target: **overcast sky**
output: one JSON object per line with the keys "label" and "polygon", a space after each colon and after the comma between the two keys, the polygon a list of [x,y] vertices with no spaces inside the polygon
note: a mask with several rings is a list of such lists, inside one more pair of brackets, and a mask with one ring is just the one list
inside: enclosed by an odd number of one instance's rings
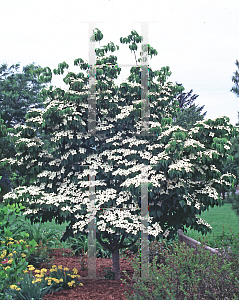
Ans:
{"label": "overcast sky", "polygon": [[[206,118],[214,118],[224,115],[228,116],[233,126],[237,121],[237,111],[239,111],[239,100],[234,93],[230,92],[233,84],[231,79],[237,68],[235,62],[239,57],[239,1],[235,0],[172,0],[149,0],[145,1],[137,0],[83,0],[72,1],[48,0],[32,1],[18,0],[0,0],[0,64],[5,63],[9,65],[19,63],[24,66],[33,62],[43,67],[57,68],[58,63],[65,61],[69,64],[72,71],[77,71],[73,65],[74,59],[79,58],[87,61],[89,56],[88,30],[89,26],[86,22],[96,22],[96,27],[100,29],[105,36],[100,45],[105,45],[111,41],[120,46],[119,51],[115,52],[118,57],[118,64],[135,64],[134,56],[125,44],[121,44],[119,38],[128,36],[133,29],[141,34],[141,21],[149,22],[149,44],[158,51],[158,55],[149,60],[149,65],[153,70],[157,70],[164,66],[169,66],[172,73],[169,81],[182,83],[187,93],[193,88],[193,93],[199,95],[196,101],[200,106],[205,105],[204,111],[207,111]],[[64,87],[61,78],[54,75],[52,84]],[[121,81],[125,79],[129,73],[129,68],[122,68]]]}

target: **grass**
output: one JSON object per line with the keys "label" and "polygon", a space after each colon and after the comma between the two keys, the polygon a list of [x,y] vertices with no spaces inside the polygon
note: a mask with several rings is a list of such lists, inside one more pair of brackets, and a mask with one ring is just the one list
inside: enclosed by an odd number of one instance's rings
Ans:
{"label": "grass", "polygon": [[[239,216],[236,215],[235,211],[231,209],[232,205],[233,204],[227,203],[226,202],[223,206],[219,207],[214,206],[214,208],[209,207],[209,211],[203,211],[199,217],[206,221],[206,222],[212,226],[212,233],[208,233],[206,236],[208,240],[213,241],[214,241],[213,236],[214,235],[215,237],[221,235],[223,231],[223,225],[225,234],[231,234],[230,227],[231,229],[233,234],[238,235],[239,233]],[[196,240],[202,240],[204,236],[200,233],[194,230],[188,229],[190,228],[183,227],[187,229],[187,233],[184,234]]]}

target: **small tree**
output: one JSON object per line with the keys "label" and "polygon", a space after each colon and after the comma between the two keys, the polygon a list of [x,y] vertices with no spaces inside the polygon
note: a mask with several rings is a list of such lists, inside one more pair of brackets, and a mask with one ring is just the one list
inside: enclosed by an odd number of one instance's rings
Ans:
{"label": "small tree", "polygon": [[[34,222],[43,222],[50,221],[55,217],[57,223],[71,222],[66,229],[65,238],[73,232],[87,234],[89,221],[96,216],[96,237],[98,242],[112,253],[113,271],[116,275],[116,279],[120,278],[119,250],[135,244],[139,237],[142,218],[139,214],[141,203],[141,181],[142,169],[148,168],[148,180],[149,221],[148,232],[150,240],[162,238],[162,233],[169,239],[174,239],[179,229],[186,225],[205,234],[210,231],[211,226],[196,216],[208,208],[223,205],[219,193],[223,186],[230,187],[235,176],[221,173],[222,165],[227,158],[230,147],[229,139],[237,133],[226,117],[198,122],[189,131],[178,126],[172,126],[172,122],[178,111],[178,102],[174,96],[183,89],[167,80],[170,73],[168,67],[154,72],[148,66],[149,120],[149,128],[145,135],[141,135],[141,109],[143,105],[141,98],[141,74],[144,70],[144,66],[131,67],[129,79],[118,87],[113,83],[120,72],[117,62],[117,57],[112,55],[106,56],[107,52],[113,52],[120,47],[110,43],[106,46],[96,49],[96,71],[81,59],[74,60],[74,65],[79,65],[81,69],[96,74],[96,87],[95,85],[97,131],[95,136],[87,132],[89,106],[87,97],[89,93],[89,77],[83,73],[68,72],[63,81],[70,87],[66,90],[49,88],[42,91],[46,107],[44,111],[33,109],[26,115],[26,126],[16,126],[16,142],[18,162],[2,160],[3,164],[16,164],[32,171],[36,179],[33,186],[16,188],[14,192],[4,196],[5,202],[21,201],[27,208],[24,214]],[[34,128],[41,128],[50,136],[54,151],[49,154],[40,138],[35,136]],[[132,31],[130,36],[120,39],[121,43],[128,43],[131,50],[137,51],[137,44],[143,40],[136,31]],[[96,175],[95,188],[95,205],[90,201],[91,195],[92,175]],[[143,45],[141,50],[151,56],[157,54],[156,50],[147,45]],[[64,61],[53,73],[62,75],[69,66]],[[100,31],[95,30],[95,40],[99,41],[104,37]],[[127,237],[133,242],[128,245],[124,242]]]}

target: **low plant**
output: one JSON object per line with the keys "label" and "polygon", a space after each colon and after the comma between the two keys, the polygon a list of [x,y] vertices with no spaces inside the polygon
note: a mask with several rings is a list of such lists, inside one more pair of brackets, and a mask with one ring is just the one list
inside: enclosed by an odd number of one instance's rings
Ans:
{"label": "low plant", "polygon": [[43,228],[41,223],[36,224],[32,225],[30,221],[30,220],[25,219],[27,220],[18,219],[17,222],[16,226],[15,235],[17,235],[18,231],[23,231],[27,233],[28,235],[28,239],[34,239],[37,243],[37,245],[34,251],[27,256],[26,259],[28,263],[32,265],[36,268],[40,268],[41,264],[45,263],[46,264],[51,264],[50,260],[51,248],[55,243],[55,239],[56,241],[58,236],[59,239],[59,232],[55,230],[46,230]]}
{"label": "low plant", "polygon": [[86,236],[82,235],[83,236],[73,237],[69,237],[68,242],[71,249],[72,249],[75,256],[79,256],[81,254],[85,255],[85,254],[88,250],[88,238],[87,240]]}
{"label": "low plant", "polygon": [[[49,276],[46,276],[47,269],[44,268],[40,270],[33,268],[35,266],[29,265],[27,270],[23,273],[27,273],[22,276],[21,280],[14,285],[11,285],[9,289],[6,291],[8,295],[14,297],[15,300],[24,300],[41,299],[47,294],[58,291],[64,289],[69,289],[75,287],[77,284],[83,287],[83,283],[76,283],[76,279],[80,277],[77,273],[78,273],[77,269],[73,269],[71,272],[68,268],[64,268],[64,269],[60,266],[53,265],[50,271]],[[31,272],[34,271],[34,274]]]}
{"label": "low plant", "polygon": [[81,276],[77,274],[78,272],[76,268],[74,268],[71,272],[67,267],[63,268],[61,264],[60,266],[53,265],[51,269],[50,268],[50,273],[49,277],[46,277],[46,280],[48,280],[48,284],[52,284],[54,290],[70,289],[70,288],[74,287],[78,284],[78,285],[83,286],[83,284],[82,283],[77,283],[76,280]]}
{"label": "low plant", "polygon": [[[88,251],[88,238],[84,235],[78,235],[80,236],[70,237],[68,240],[69,245],[71,249],[72,249],[75,256],[80,256],[81,254],[85,255]],[[99,258],[112,258],[112,254],[106,249],[105,249],[100,245],[98,241],[96,241],[96,257]]]}
{"label": "low plant", "polygon": [[[5,299],[5,291],[8,287],[16,282],[19,278],[22,273],[27,267],[28,263],[25,257],[34,251],[37,243],[33,240],[27,242],[23,240],[29,237],[26,232],[21,232],[21,240],[14,240],[13,236],[14,236],[13,232],[10,229],[17,216],[21,215],[21,210],[25,208],[20,204],[19,206],[14,204],[12,205],[8,205],[0,208],[0,293],[1,299]],[[15,217],[13,222],[10,224],[10,216]]]}
{"label": "low plant", "polygon": [[[184,243],[173,242],[173,253],[166,250],[162,254],[165,261],[156,265],[157,255],[153,259],[153,266],[149,263],[149,279],[137,279],[136,283],[132,286],[132,282],[135,278],[132,279],[130,289],[133,290],[133,295],[126,295],[131,299],[238,299],[239,293],[238,282],[239,284],[238,254],[239,238],[234,238],[231,246],[232,252],[226,260],[223,256],[212,254],[211,256],[210,251],[203,248],[205,241],[195,250],[190,248]],[[134,268],[136,276],[139,276],[139,270],[137,266],[139,265],[139,257],[135,256],[135,260],[132,264]]]}
{"label": "low plant", "polygon": [[49,247],[44,245],[41,241],[40,241],[38,245],[36,246],[34,251],[29,254],[26,258],[26,259],[30,265],[32,265],[36,268],[40,268],[43,263],[47,266],[49,266],[52,262],[53,258],[51,259],[50,260],[50,255],[51,251]]}
{"label": "low plant", "polygon": [[31,224],[30,220],[26,219],[27,220],[23,220],[19,219],[17,225],[21,231],[24,231],[28,233],[29,235],[29,239],[34,239],[37,243],[38,244],[40,243],[46,245],[50,247],[52,245],[52,241],[56,238],[55,237],[59,235],[58,231],[54,229],[50,230],[46,230],[45,228],[42,228],[42,224],[41,223]]}
{"label": "low plant", "polygon": [[47,270],[42,268],[43,272],[40,272],[39,276],[37,278],[33,276],[32,271],[34,267],[30,265],[28,270],[32,273],[27,273],[27,270],[25,270],[24,274],[20,281],[15,284],[10,286],[10,287],[6,292],[9,296],[14,297],[14,300],[24,300],[41,299],[47,294],[53,290],[52,286],[47,284],[47,281],[43,279],[44,275],[44,270]]}

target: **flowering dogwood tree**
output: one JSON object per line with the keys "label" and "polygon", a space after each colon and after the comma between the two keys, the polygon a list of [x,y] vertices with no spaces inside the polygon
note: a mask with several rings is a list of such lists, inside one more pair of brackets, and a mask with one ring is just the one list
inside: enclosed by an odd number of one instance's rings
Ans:
{"label": "flowering dogwood tree", "polygon": [[[128,79],[117,87],[114,82],[120,73],[120,69],[117,65],[117,57],[111,54],[120,48],[112,43],[96,49],[96,60],[95,69],[81,59],[76,59],[73,64],[83,71],[77,74],[69,71],[64,80],[69,89],[51,88],[42,90],[45,106],[45,110],[31,109],[26,116],[26,126],[16,126],[16,159],[2,160],[2,165],[17,165],[21,168],[31,169],[36,177],[35,185],[19,187],[4,196],[4,201],[10,203],[18,201],[28,208],[23,213],[34,222],[46,222],[55,219],[57,223],[70,222],[65,233],[65,238],[73,232],[87,234],[89,221],[96,217],[96,237],[98,242],[112,253],[113,271],[116,275],[116,279],[120,278],[119,250],[133,245],[140,236],[139,231],[142,227],[141,223],[143,219],[140,215],[142,174],[147,175],[149,209],[148,228],[149,240],[159,239],[163,235],[168,239],[174,239],[178,231],[185,225],[205,234],[210,231],[211,226],[197,216],[210,207],[221,206],[220,189],[233,185],[234,175],[222,173],[222,165],[229,157],[230,144],[229,139],[237,133],[227,117],[197,122],[190,131],[171,124],[178,110],[178,102],[174,97],[182,88],[168,81],[169,67],[154,72],[148,66],[148,92],[149,108],[148,131],[141,135],[141,109],[143,105],[141,98],[141,76],[144,65],[132,67]],[[95,136],[87,131],[89,107],[87,98],[89,94],[89,79],[87,75],[95,73],[96,117],[97,124]],[[137,45],[143,40],[136,31],[132,31],[130,36],[120,39],[121,43],[128,43],[136,58]],[[37,127],[50,136],[54,150],[50,153],[44,148],[44,144],[35,133]],[[152,57],[158,52],[148,45],[142,45],[142,50]],[[53,73],[62,74],[70,67],[64,61]],[[47,74],[41,75],[42,82],[51,79],[51,71],[47,68]],[[99,41],[104,37],[100,31],[95,30],[95,40]],[[90,201],[91,193],[95,194],[95,204]],[[132,241],[129,246],[124,243],[126,237]],[[94,183],[96,188],[92,192],[91,188]],[[96,181],[92,180],[92,176],[96,176]]]}

